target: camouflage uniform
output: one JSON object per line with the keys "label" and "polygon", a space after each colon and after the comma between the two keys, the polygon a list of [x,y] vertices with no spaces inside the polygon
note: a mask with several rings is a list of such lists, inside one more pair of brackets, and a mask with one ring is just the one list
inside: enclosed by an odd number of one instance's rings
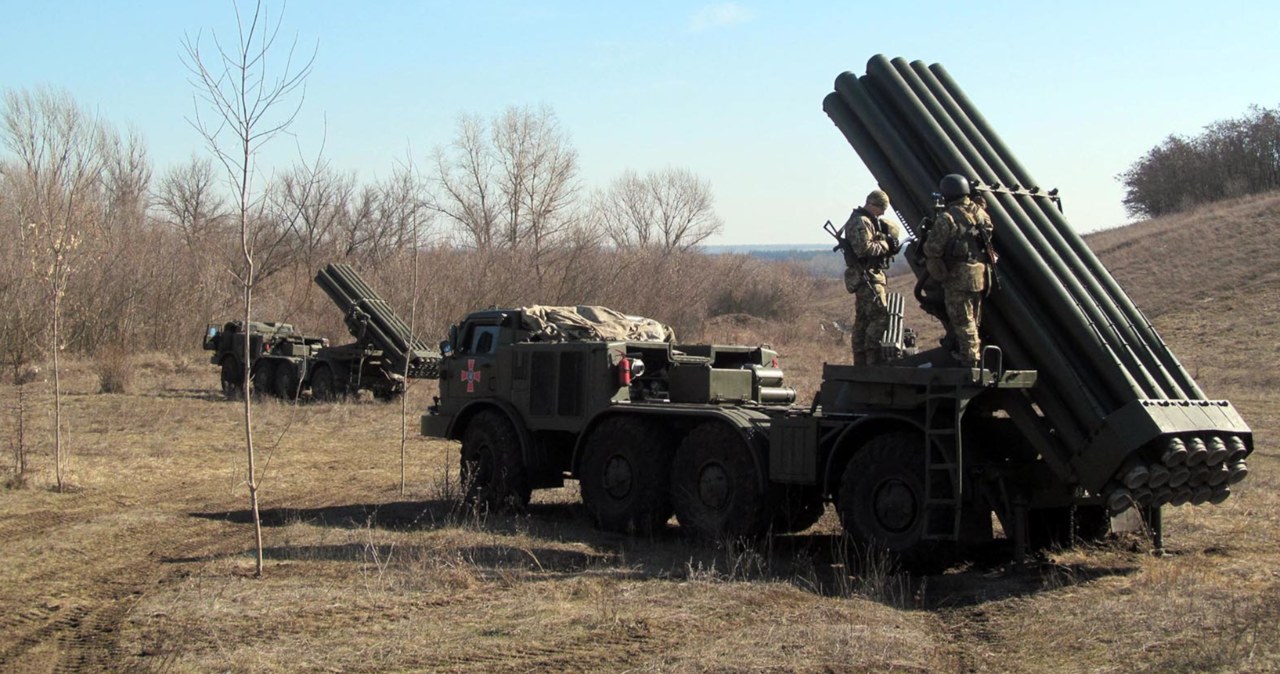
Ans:
{"label": "camouflage uniform", "polygon": [[957,342],[956,351],[962,366],[977,367],[980,362],[981,345],[978,331],[981,320],[981,306],[983,297],[990,287],[991,268],[988,264],[987,246],[993,231],[992,223],[986,212],[966,196],[951,202],[936,219],[923,245],[926,267],[931,278],[943,285],[946,312]]}
{"label": "camouflage uniform", "polygon": [[[855,295],[855,317],[852,330],[851,343],[855,364],[879,364],[881,356],[881,338],[888,325],[885,270],[890,264],[900,232],[896,223],[876,216],[863,206],[854,210],[843,229],[843,234],[849,243],[854,260],[846,259],[848,265],[844,273],[844,280],[847,291]],[[885,196],[884,207],[889,204]],[[878,193],[873,193],[871,199]]]}

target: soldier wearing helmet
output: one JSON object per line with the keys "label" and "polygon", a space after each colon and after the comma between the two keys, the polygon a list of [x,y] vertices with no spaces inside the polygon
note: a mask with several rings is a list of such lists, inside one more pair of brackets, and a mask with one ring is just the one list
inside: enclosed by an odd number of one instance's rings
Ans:
{"label": "soldier wearing helmet", "polygon": [[900,230],[895,222],[883,218],[890,206],[888,194],[880,190],[873,190],[866,198],[864,205],[855,209],[843,228],[843,235],[849,244],[844,279],[846,290],[855,295],[855,318],[852,331],[851,343],[855,365],[875,365],[881,362],[881,338],[888,325],[885,270],[890,266],[893,257],[900,249]]}
{"label": "soldier wearing helmet", "polygon": [[979,367],[981,347],[979,332],[982,299],[991,287],[991,275],[995,261],[992,246],[993,224],[985,210],[971,199],[969,181],[961,175],[949,174],[940,180],[939,189],[946,206],[935,220],[923,245],[926,269],[930,277],[942,285],[947,316],[956,340],[955,358],[965,367]]}

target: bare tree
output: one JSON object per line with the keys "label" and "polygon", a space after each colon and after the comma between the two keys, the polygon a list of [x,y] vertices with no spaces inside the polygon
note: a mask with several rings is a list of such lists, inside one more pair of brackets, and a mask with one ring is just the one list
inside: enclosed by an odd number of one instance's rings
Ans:
{"label": "bare tree", "polygon": [[315,164],[297,166],[278,180],[273,191],[274,211],[284,230],[289,233],[291,245],[307,270],[314,270],[320,257],[327,257],[336,246],[338,235],[348,221],[356,189],[354,175],[337,173],[327,161],[318,160]]}
{"label": "bare tree", "polygon": [[193,157],[188,163],[172,167],[161,179],[153,196],[154,203],[166,217],[167,222],[179,232],[187,246],[194,251],[200,250],[209,239],[219,233],[226,218],[226,203],[215,187],[216,176],[212,162],[207,158]]}
{"label": "bare tree", "polygon": [[477,116],[464,116],[459,119],[457,135],[447,149],[437,149],[435,154],[436,174],[441,194],[435,203],[436,209],[461,229],[469,244],[482,251],[488,250],[500,236],[498,223],[501,198],[495,185],[495,160],[485,133],[486,123]]}
{"label": "bare tree", "polygon": [[4,175],[20,229],[19,243],[35,277],[43,284],[50,312],[51,337],[49,347],[52,358],[54,397],[55,478],[58,491],[65,489],[61,399],[60,356],[63,347],[62,314],[68,284],[80,261],[86,232],[100,223],[104,212],[103,181],[112,140],[108,128],[83,110],[67,94],[44,89],[34,92],[7,92],[3,117],[4,143],[16,156]]}
{"label": "bare tree", "polygon": [[[183,60],[192,77],[191,82],[198,98],[192,124],[200,133],[217,161],[224,167],[237,199],[235,207],[243,263],[233,272],[243,290],[244,354],[251,354],[249,325],[252,317],[254,287],[258,279],[254,256],[261,241],[254,236],[254,216],[262,212],[262,199],[255,194],[255,158],[263,145],[287,130],[297,116],[305,96],[304,85],[314,62],[315,53],[295,63],[296,41],[288,46],[277,43],[283,16],[270,21],[260,0],[249,17],[241,14],[238,5],[234,5],[238,32],[235,44],[225,45],[214,34],[212,52],[204,51],[199,36],[183,38]],[[245,439],[248,463],[247,483],[254,526],[256,549],[255,576],[263,575],[263,550],[252,420],[252,395],[243,395]],[[251,379],[251,358],[245,357],[242,375],[246,390]],[[201,100],[209,115],[201,116]],[[277,58],[283,58],[283,64],[278,66]]]}
{"label": "bare tree", "polygon": [[397,167],[392,175],[372,188],[376,202],[376,207],[371,218],[353,218],[353,223],[365,223],[365,229],[359,239],[370,260],[376,263],[406,249],[414,250],[415,255],[433,226],[435,214],[430,207],[431,201],[428,185],[414,162],[410,161]]}
{"label": "bare tree", "polygon": [[0,313],[5,317],[0,323],[0,353],[15,382],[20,382],[23,367],[38,354],[40,334],[47,323],[46,308],[29,259],[31,229],[21,216],[20,197],[22,182],[18,163],[0,163],[0,228],[0,238],[16,245],[0,246]]}
{"label": "bare tree", "polygon": [[495,246],[529,253],[528,257],[537,268],[542,253],[555,243],[572,221],[579,188],[577,154],[550,108],[533,109],[510,107],[487,123],[475,117],[463,117],[459,123],[458,134],[447,150],[437,150],[436,165],[440,194],[436,204],[439,211],[458,226],[470,244],[483,251]]}
{"label": "bare tree", "polygon": [[[381,218],[413,252],[409,262],[412,266],[409,322],[410,338],[408,342],[411,346],[417,333],[420,276],[419,268],[423,235],[427,233],[432,217],[427,205],[424,182],[419,177],[416,164],[410,159],[397,170],[381,190],[382,200]],[[402,374],[405,384],[405,393],[400,398],[401,405],[400,467],[400,492],[402,496],[406,491],[406,467],[408,432],[408,396],[413,380],[409,377],[410,359],[406,358]]]}
{"label": "bare tree", "polygon": [[655,247],[666,253],[690,250],[721,230],[723,223],[714,210],[714,200],[709,182],[701,179],[687,169],[667,168],[641,177],[633,171],[628,171],[614,181],[607,191],[597,194],[593,202],[594,219],[618,248],[644,248]]}

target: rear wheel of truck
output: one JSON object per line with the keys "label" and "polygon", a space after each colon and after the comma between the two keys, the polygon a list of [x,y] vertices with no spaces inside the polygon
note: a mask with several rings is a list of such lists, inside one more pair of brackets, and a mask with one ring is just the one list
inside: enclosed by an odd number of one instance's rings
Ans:
{"label": "rear wheel of truck", "polygon": [[223,358],[220,364],[220,379],[221,389],[224,395],[228,398],[237,398],[242,392],[243,388],[242,384],[243,374],[240,364],[235,358],[228,356]]}
{"label": "rear wheel of truck", "polygon": [[252,378],[253,392],[255,396],[274,395],[276,387],[275,384],[275,377],[276,365],[275,361],[263,358],[259,360],[253,367]]}
{"label": "rear wheel of truck", "polygon": [[678,448],[672,468],[672,501],[677,518],[683,530],[697,537],[713,540],[763,534],[770,520],[766,509],[767,499],[759,471],[746,439],[726,423],[711,421],[697,426],[685,437]]}
{"label": "rear wheel of truck", "polygon": [[516,430],[505,415],[495,411],[488,410],[479,413],[469,423],[463,437],[461,449],[461,482],[466,504],[482,512],[516,510],[522,510],[529,503],[531,491],[524,466]]}
{"label": "rear wheel of truck", "polygon": [[277,365],[275,376],[275,389],[276,395],[285,400],[294,401],[300,396],[300,381],[298,375],[298,369],[293,363],[285,362]]}
{"label": "rear wheel of truck", "polygon": [[937,542],[925,540],[926,523],[924,439],[917,433],[898,432],[875,437],[858,450],[844,470],[837,500],[837,508],[844,529],[859,544],[883,548],[896,555],[903,565],[917,571],[932,570],[940,561]]}
{"label": "rear wheel of truck", "polygon": [[338,392],[335,379],[332,368],[326,364],[322,364],[317,366],[312,376],[311,383],[311,388],[313,397],[316,401],[325,402],[331,402],[337,400],[338,396]]}
{"label": "rear wheel of truck", "polygon": [[602,422],[587,440],[578,476],[584,507],[596,525],[603,530],[630,533],[648,533],[662,528],[672,514],[669,486],[672,450],[665,434],[653,423],[640,419],[615,416]]}

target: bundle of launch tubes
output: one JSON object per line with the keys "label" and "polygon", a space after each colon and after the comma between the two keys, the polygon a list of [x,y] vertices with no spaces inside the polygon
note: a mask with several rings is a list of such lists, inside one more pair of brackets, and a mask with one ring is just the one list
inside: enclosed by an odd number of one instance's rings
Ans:
{"label": "bundle of launch tubes", "polygon": [[[937,184],[946,173],[965,175],[985,198],[995,229],[997,288],[985,299],[982,328],[983,342],[1000,346],[1007,367],[1039,371],[1037,383],[1022,402],[1024,417],[1032,417],[1043,459],[1060,477],[1078,483],[1118,513],[1134,505],[1144,507],[1222,502],[1248,473],[1246,458],[1253,449],[1252,432],[1228,401],[1209,400],[1140,311],[1065,218],[1056,190],[1045,189],[1026,171],[940,63],[931,65],[878,55],[869,60],[865,76],[842,73],[822,106],[891,199],[908,230],[935,212]],[[926,271],[910,260],[918,279]]]}

